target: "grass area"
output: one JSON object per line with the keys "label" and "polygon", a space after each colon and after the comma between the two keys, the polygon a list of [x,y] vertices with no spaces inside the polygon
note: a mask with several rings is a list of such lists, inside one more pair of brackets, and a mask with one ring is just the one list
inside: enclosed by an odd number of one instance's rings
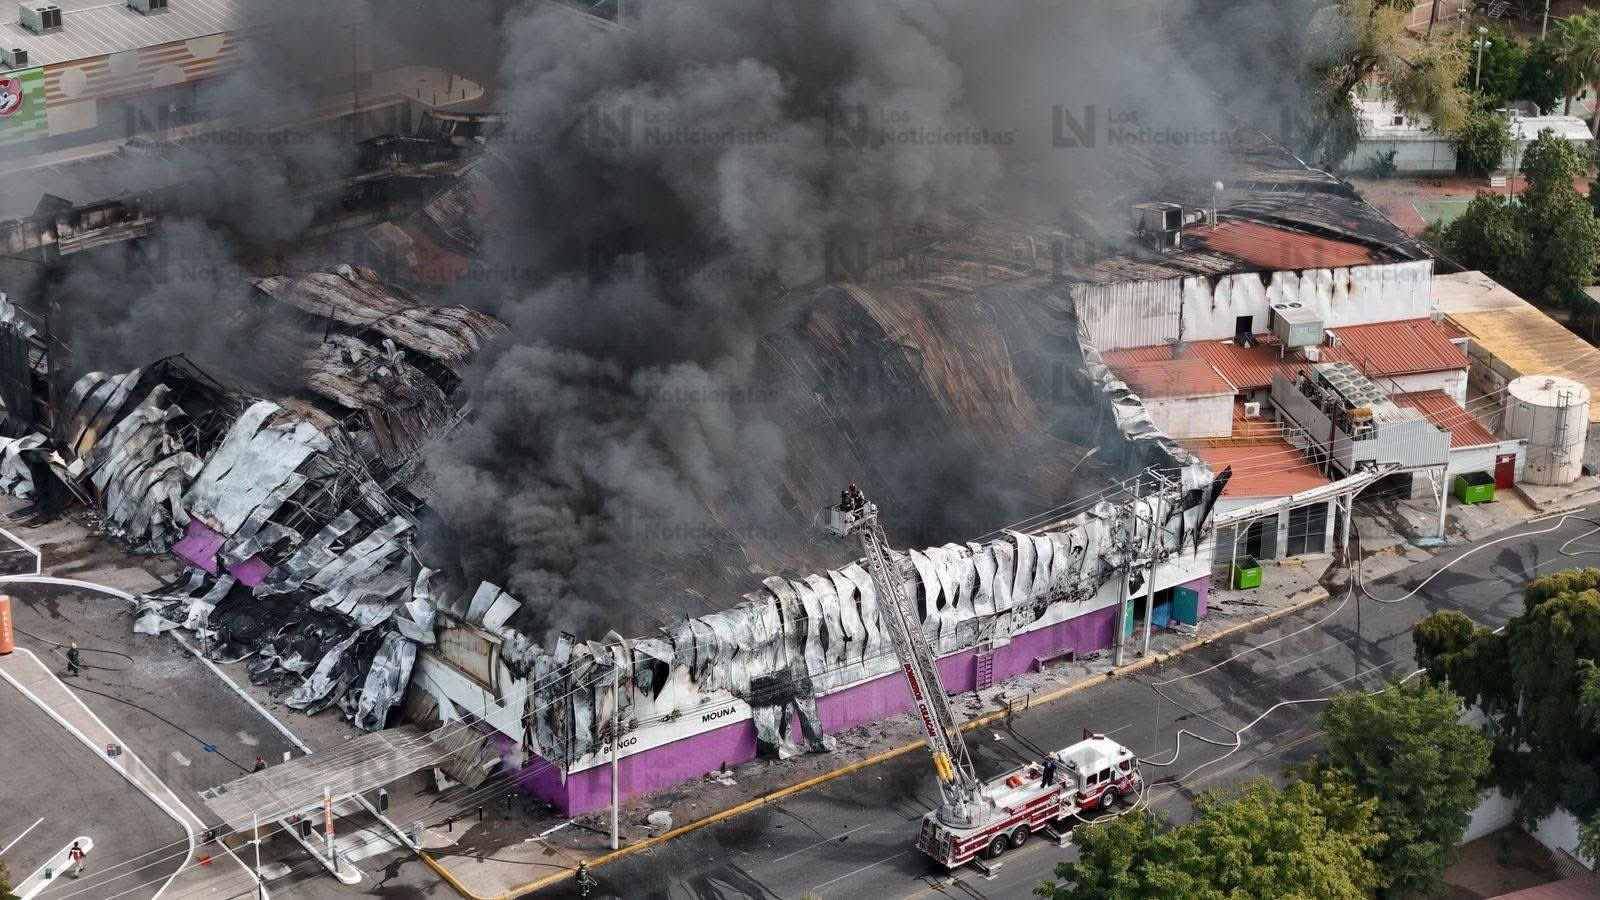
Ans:
{"label": "grass area", "polygon": [[1442,199],[1424,200],[1420,199],[1412,202],[1426,223],[1432,224],[1436,222],[1449,223],[1461,215],[1466,209],[1470,203],[1470,199]]}

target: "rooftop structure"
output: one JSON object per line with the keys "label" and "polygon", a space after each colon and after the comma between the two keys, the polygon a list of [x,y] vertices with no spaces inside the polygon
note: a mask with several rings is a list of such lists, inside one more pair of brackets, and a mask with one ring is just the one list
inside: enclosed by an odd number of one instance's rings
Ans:
{"label": "rooftop structure", "polygon": [[1222,499],[1267,498],[1291,495],[1325,485],[1331,482],[1302,451],[1284,439],[1263,437],[1249,440],[1221,442],[1196,447],[1195,452],[1217,475],[1231,468],[1231,475],[1221,495]]}
{"label": "rooftop structure", "polygon": [[[1472,271],[1436,277],[1433,289],[1434,303],[1450,323],[1472,338],[1468,352],[1472,366],[1471,376],[1474,387],[1483,393],[1497,392],[1513,379],[1527,375],[1558,375],[1579,382],[1600,396],[1600,350],[1481,272]],[[1591,409],[1591,428],[1600,423],[1600,404]]]}
{"label": "rooftop structure", "polygon": [[[1196,341],[1183,345],[1184,359],[1201,359],[1241,393],[1269,388],[1274,373],[1292,374],[1302,368],[1324,362],[1351,362],[1370,378],[1387,379],[1416,374],[1465,370],[1469,362],[1457,343],[1460,333],[1450,326],[1424,318],[1328,329],[1329,340],[1308,353],[1288,351],[1272,333],[1256,333],[1248,347],[1234,341]],[[1105,354],[1108,363],[1121,372],[1125,366],[1143,366],[1172,360],[1173,346],[1164,344],[1111,351]]]}
{"label": "rooftop structure", "polygon": [[1391,399],[1397,406],[1418,411],[1432,424],[1450,433],[1450,446],[1452,450],[1497,444],[1498,440],[1493,433],[1446,393],[1440,390],[1395,393]]}
{"label": "rooftop structure", "polygon": [[[74,80],[87,86],[100,79],[119,78],[125,92],[146,77],[158,78],[156,83],[175,84],[173,65],[187,77],[193,68],[203,68],[225,51],[222,35],[240,26],[243,10],[242,0],[169,0],[164,11],[148,14],[137,11],[125,0],[51,0],[60,11],[61,27],[41,34],[21,24],[16,14],[8,15],[0,26],[0,45],[27,51],[26,65],[0,65],[0,71],[53,66],[74,62],[91,62],[64,83],[51,78],[51,90],[65,97],[71,96]],[[218,39],[188,47],[188,58],[175,52],[142,55],[139,51],[201,38]],[[112,60],[112,55],[133,51],[137,58]],[[7,13],[20,4],[0,4],[0,14]]]}

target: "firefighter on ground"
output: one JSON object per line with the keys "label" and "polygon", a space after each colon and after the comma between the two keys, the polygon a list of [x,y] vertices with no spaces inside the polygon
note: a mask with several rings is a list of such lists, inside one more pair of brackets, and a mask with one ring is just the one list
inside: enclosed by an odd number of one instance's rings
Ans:
{"label": "firefighter on ground", "polygon": [[264,758],[258,755],[255,760],[254,766],[251,772],[261,772],[267,768],[267,764]]}
{"label": "firefighter on ground", "polygon": [[66,675],[76,677],[81,675],[80,666],[80,653],[77,645],[75,642],[71,644],[66,652],[67,668]]}
{"label": "firefighter on ground", "polygon": [[577,868],[576,879],[576,883],[580,893],[580,897],[587,897],[592,889],[596,884],[595,880],[589,873],[586,863],[581,860]]}
{"label": "firefighter on ground", "polygon": [[68,852],[70,877],[77,879],[82,873],[84,859],[86,855],[79,842],[75,840]]}

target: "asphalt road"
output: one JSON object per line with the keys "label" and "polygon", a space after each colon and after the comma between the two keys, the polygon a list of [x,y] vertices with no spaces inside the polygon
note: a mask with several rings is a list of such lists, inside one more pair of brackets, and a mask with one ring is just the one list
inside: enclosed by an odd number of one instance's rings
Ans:
{"label": "asphalt road", "polygon": [[188,840],[183,829],[86,746],[5,681],[0,681],[0,816],[0,846],[16,842],[5,856],[13,883],[19,883],[82,835],[94,841],[82,879],[53,881],[38,897],[66,899],[77,894],[80,900],[118,895],[129,900],[152,897],[163,881],[177,869],[180,858],[146,868],[145,854]]}
{"label": "asphalt road", "polygon": [[[1442,568],[1416,595],[1395,604],[1355,598],[1338,589],[1330,600],[1124,678],[1111,679],[1017,716],[1008,730],[982,729],[968,735],[981,776],[999,772],[1031,754],[1029,747],[1059,748],[1076,740],[1086,728],[1112,735],[1148,760],[1168,761],[1182,728],[1217,743],[1184,736],[1172,765],[1147,768],[1154,806],[1179,821],[1188,816],[1194,793],[1258,776],[1279,777],[1283,769],[1315,753],[1320,735],[1315,722],[1320,703],[1277,704],[1376,686],[1415,670],[1410,628],[1438,609],[1461,609],[1482,624],[1498,625],[1521,610],[1521,589],[1529,578],[1595,559],[1559,553],[1561,544],[1596,527],[1573,519],[1548,534],[1532,535],[1555,522],[1527,524],[1473,544],[1445,548],[1434,558],[1367,585],[1378,598],[1398,598]],[[898,898],[913,897],[1012,898],[1024,896],[1072,852],[1039,839],[1006,855],[993,878],[970,867],[948,873],[911,849],[918,818],[935,803],[934,779],[924,754],[913,752],[670,841],[596,870],[601,885],[592,897],[792,900],[810,892],[825,898]],[[1575,542],[1568,551],[1600,553],[1599,535]],[[1233,732],[1255,721],[1236,746]],[[570,887],[560,886],[546,896],[570,896]]]}
{"label": "asphalt road", "polygon": [[64,668],[65,662],[56,644],[79,643],[85,667],[81,677],[64,682],[207,824],[220,823],[198,796],[199,792],[246,774],[258,754],[275,763],[293,746],[275,728],[182,647],[166,636],[157,637],[132,633],[132,607],[115,598],[75,588],[11,583],[4,590],[12,596],[17,645],[30,649],[45,663]]}

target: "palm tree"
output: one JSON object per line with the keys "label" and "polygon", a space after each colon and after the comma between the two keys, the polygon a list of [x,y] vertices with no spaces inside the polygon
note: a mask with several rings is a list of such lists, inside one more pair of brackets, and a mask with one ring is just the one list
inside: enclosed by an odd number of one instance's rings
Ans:
{"label": "palm tree", "polygon": [[[1600,14],[1587,8],[1559,23],[1551,32],[1551,49],[1557,64],[1557,77],[1566,96],[1564,113],[1569,115],[1573,95],[1583,88],[1600,82]],[[1596,134],[1600,136],[1600,110],[1590,123]]]}

